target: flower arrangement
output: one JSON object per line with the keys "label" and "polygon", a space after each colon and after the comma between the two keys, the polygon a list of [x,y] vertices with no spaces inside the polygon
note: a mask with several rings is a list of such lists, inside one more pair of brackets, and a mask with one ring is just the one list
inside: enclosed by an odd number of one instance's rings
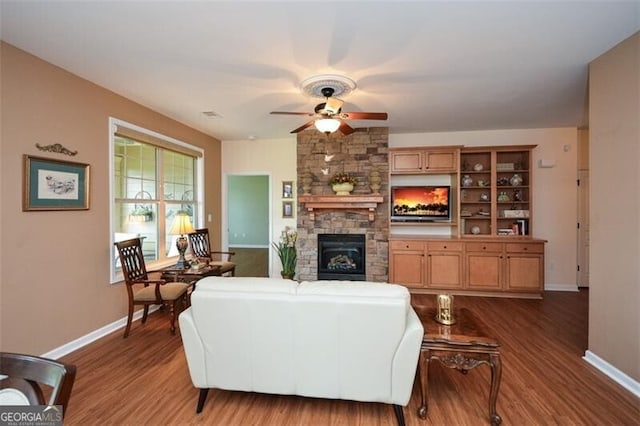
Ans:
{"label": "flower arrangement", "polygon": [[329,185],[332,186],[336,184],[349,183],[353,185],[357,184],[359,180],[356,176],[352,176],[348,173],[344,172],[340,172],[333,175],[329,182]]}
{"label": "flower arrangement", "polygon": [[281,261],[282,267],[281,276],[286,277],[293,278],[295,272],[297,261],[296,243],[298,234],[296,230],[290,226],[286,226],[282,232],[278,243],[272,243],[272,244],[278,255]]}

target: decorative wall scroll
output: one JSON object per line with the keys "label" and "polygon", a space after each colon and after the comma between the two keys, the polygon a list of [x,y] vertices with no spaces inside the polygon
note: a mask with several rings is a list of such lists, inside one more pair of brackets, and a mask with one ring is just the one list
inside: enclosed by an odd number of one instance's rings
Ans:
{"label": "decorative wall scroll", "polygon": [[67,155],[71,156],[75,156],[78,152],[79,151],[72,151],[70,150],[58,143],[44,146],[39,145],[41,144],[36,143],[35,145],[40,151],[44,151],[58,153]]}

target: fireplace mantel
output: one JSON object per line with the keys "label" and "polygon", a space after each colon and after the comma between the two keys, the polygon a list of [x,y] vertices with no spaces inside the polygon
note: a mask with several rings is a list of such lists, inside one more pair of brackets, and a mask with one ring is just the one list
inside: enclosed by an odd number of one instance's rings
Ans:
{"label": "fireplace mantel", "polygon": [[298,198],[299,203],[304,204],[304,208],[309,212],[311,221],[315,220],[315,210],[344,210],[360,212],[368,214],[369,221],[375,221],[375,213],[377,206],[383,202],[383,195],[369,194],[364,195],[349,195],[345,196],[329,195],[300,195]]}

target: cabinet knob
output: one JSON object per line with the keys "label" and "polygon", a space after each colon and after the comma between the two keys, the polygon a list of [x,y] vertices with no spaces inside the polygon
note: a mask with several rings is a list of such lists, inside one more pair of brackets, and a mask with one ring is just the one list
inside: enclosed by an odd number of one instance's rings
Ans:
{"label": "cabinet knob", "polygon": [[526,247],[525,246],[523,250],[526,251],[529,249]]}
{"label": "cabinet knob", "polygon": [[447,249],[447,246],[445,244],[444,249]]}
{"label": "cabinet knob", "polygon": [[485,249],[488,247],[484,246],[482,248],[483,250],[487,250]]}

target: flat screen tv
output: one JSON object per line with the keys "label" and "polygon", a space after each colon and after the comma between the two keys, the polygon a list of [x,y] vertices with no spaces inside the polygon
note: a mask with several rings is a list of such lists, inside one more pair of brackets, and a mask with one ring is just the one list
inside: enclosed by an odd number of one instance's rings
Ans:
{"label": "flat screen tv", "polygon": [[451,190],[450,186],[444,185],[424,185],[420,186],[395,186],[391,188],[391,221],[400,222],[449,221],[451,212],[450,206],[451,196]]}

